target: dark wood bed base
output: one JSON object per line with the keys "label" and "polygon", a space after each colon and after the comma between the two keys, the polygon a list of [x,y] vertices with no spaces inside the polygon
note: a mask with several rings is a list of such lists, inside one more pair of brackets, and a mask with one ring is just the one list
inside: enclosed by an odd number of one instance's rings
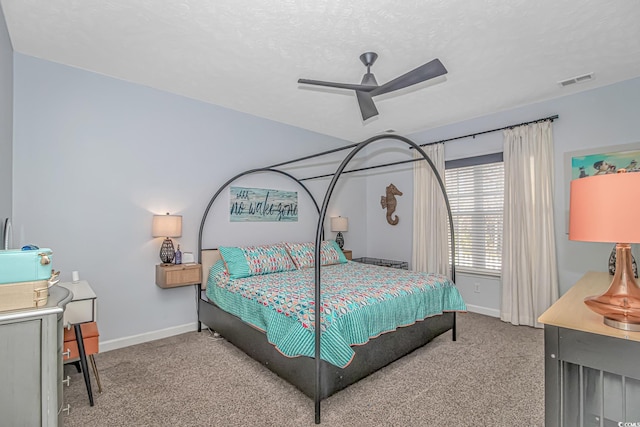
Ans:
{"label": "dark wood bed base", "polygon": [[[395,331],[383,334],[361,346],[354,346],[355,357],[346,368],[341,368],[321,360],[321,400],[341,390],[429,342],[434,338],[451,329],[455,337],[455,313],[450,312],[428,318],[406,327],[399,328]],[[199,298],[199,318],[202,323],[218,333],[232,344],[313,399],[315,391],[315,359],[303,356],[290,358],[283,355],[268,342],[265,334],[246,323],[239,318],[221,309],[209,300]]]}

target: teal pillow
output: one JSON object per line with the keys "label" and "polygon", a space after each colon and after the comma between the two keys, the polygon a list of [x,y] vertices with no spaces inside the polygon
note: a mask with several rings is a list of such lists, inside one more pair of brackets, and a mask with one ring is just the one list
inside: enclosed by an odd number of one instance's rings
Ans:
{"label": "teal pillow", "polygon": [[219,251],[227,267],[230,277],[234,279],[277,272],[295,270],[296,268],[284,245],[282,244],[271,245],[238,247],[220,247]]}
{"label": "teal pillow", "polygon": [[251,276],[249,266],[243,251],[238,247],[220,247],[219,251],[223,259],[231,278],[242,278]]}

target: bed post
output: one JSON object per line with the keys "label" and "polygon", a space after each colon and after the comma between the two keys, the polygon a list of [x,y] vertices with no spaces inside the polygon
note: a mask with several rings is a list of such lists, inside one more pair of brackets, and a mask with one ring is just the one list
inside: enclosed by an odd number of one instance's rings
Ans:
{"label": "bed post", "polygon": [[326,215],[327,207],[336,184],[345,167],[354,156],[363,148],[377,138],[374,137],[357,145],[347,156],[342,162],[336,171],[327,189],[321,209],[320,208],[316,233],[315,248],[314,276],[315,280],[315,296],[314,300],[315,308],[315,349],[314,353],[315,357],[315,391],[314,395],[315,411],[315,423],[320,425],[321,421],[321,350],[321,326],[322,314],[321,309],[322,305],[321,298],[321,262],[320,249],[322,244],[324,219]]}
{"label": "bed post", "polygon": [[[450,228],[452,257],[451,274],[452,280],[455,284],[455,247],[452,214],[445,186],[440,175],[432,161],[421,147],[407,138],[396,135],[378,135],[359,143],[344,159],[337,169],[327,189],[319,216],[316,233],[315,252],[315,346],[315,416],[315,424],[321,424],[321,385],[320,381],[321,375],[321,328],[322,308],[321,293],[321,269],[320,250],[322,239],[323,224],[329,202],[336,184],[347,165],[356,154],[371,143],[381,139],[395,139],[406,143],[416,149],[429,164],[440,186],[447,210]],[[452,329],[454,340],[456,335],[456,318],[454,313]]]}
{"label": "bed post", "polygon": [[[202,289],[202,284],[201,283],[195,285],[196,297],[196,305],[197,317],[198,321],[197,322],[198,326],[197,328],[197,332],[201,332],[202,327],[202,323],[200,319],[200,296]],[[199,253],[198,258],[199,263],[201,263],[202,262],[201,257],[201,249],[197,252]],[[203,276],[202,280],[206,280]]]}
{"label": "bed post", "polygon": [[453,318],[452,337],[452,341],[456,341],[457,340],[456,335],[457,317],[457,313],[455,312],[453,312]]}

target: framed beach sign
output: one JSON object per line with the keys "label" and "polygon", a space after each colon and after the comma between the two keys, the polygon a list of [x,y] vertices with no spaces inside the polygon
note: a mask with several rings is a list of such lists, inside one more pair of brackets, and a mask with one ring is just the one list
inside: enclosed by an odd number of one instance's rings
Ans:
{"label": "framed beach sign", "polygon": [[571,180],[592,176],[597,176],[616,173],[622,169],[629,173],[640,173],[640,142],[628,144],[611,146],[606,146],[565,153],[564,157],[565,169],[565,186],[566,232],[568,235],[569,223],[570,185]]}
{"label": "framed beach sign", "polygon": [[235,187],[230,187],[230,222],[298,222],[298,201],[297,192],[293,191],[286,191],[270,189]]}

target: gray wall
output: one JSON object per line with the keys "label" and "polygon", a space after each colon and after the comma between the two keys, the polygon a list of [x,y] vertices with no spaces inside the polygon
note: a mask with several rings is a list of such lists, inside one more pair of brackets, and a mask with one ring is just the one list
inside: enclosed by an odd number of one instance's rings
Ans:
{"label": "gray wall", "polygon": [[2,9],[0,6],[0,218],[11,217],[12,211],[12,150],[13,128],[13,51]]}
{"label": "gray wall", "polygon": [[[560,287],[560,294],[564,293],[588,270],[607,271],[608,257],[613,245],[569,241],[566,234],[568,182],[565,178],[564,153],[590,148],[635,143],[640,143],[640,127],[637,122],[640,115],[640,79],[633,79],[621,83],[458,123],[408,136],[418,143],[425,143],[519,123],[558,114],[560,119],[553,123],[555,150],[554,165],[549,165],[555,175],[555,218]],[[413,180],[411,167],[404,167],[393,173],[373,175],[367,179],[367,195],[368,229],[376,231],[368,234],[367,251],[370,255],[398,259],[411,260],[411,215]],[[459,275],[457,282],[468,304],[487,314],[497,314],[500,302],[500,281],[491,278]],[[446,160],[502,151],[503,137],[501,131],[448,143],[444,146]],[[403,219],[396,227],[387,225],[378,201],[389,181],[397,185],[405,194],[399,198],[398,212]],[[407,159],[410,155],[406,149],[402,154],[397,150],[396,159]],[[481,293],[474,293],[473,286],[477,281],[480,285]],[[638,248],[634,246],[634,253],[638,259]]]}
{"label": "gray wall", "polygon": [[[155,285],[155,268],[162,239],[150,236],[152,215],[168,212],[183,215],[183,236],[175,240],[183,251],[196,251],[198,230],[202,214],[211,196],[227,179],[245,170],[344,145],[344,141],[130,83],[15,53],[14,238],[18,244],[30,243],[54,249],[54,267],[61,272],[63,281],[69,281],[73,270],[78,270],[81,278],[89,280],[98,296],[98,316],[101,338],[111,348],[133,343],[141,333],[141,340],[192,329],[196,318],[193,286],[163,290]],[[300,207],[298,223],[228,223],[228,191],[213,207],[214,220],[207,222],[205,246],[311,240],[315,234],[317,217],[310,199],[291,181],[272,175],[261,175],[236,181],[237,185],[298,191]],[[353,180],[349,185],[341,185],[328,214],[344,214],[343,210],[364,217],[361,199],[364,193],[364,181]],[[327,164],[308,162],[305,167],[290,168],[298,175],[327,170]],[[308,183],[321,202],[327,180]]]}

